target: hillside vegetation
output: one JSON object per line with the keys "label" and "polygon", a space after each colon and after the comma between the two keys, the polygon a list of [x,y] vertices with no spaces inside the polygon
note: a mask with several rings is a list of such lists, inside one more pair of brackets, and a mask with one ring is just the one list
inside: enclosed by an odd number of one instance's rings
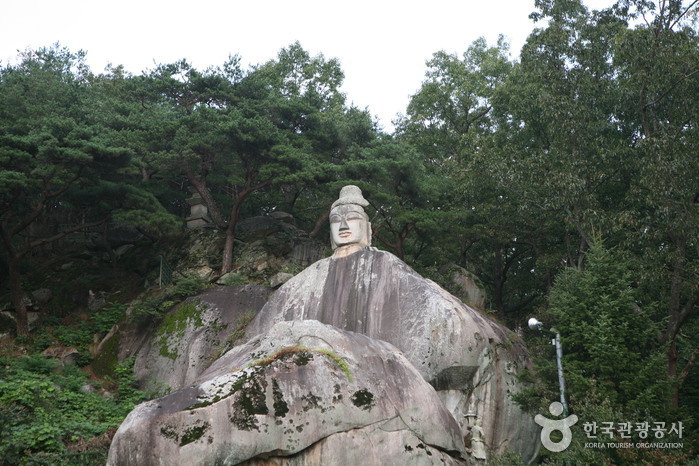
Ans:
{"label": "hillside vegetation", "polygon": [[[17,63],[0,67],[0,302],[3,306],[0,376],[0,463],[17,464],[103,462],[110,435],[134,404],[146,396],[131,384],[128,360],[109,375],[95,376],[92,364],[98,342],[130,307],[146,321],[161,319],[170,305],[238,269],[239,224],[249,218],[285,212],[313,238],[325,238],[328,208],[343,185],[358,184],[369,201],[374,245],[394,253],[424,275],[439,281],[442,266],[457,264],[478,276],[487,290],[486,311],[527,338],[538,367],[524,375],[536,388],[519,402],[539,414],[557,397],[555,357],[545,335],[525,330],[527,318],[533,315],[562,333],[570,411],[595,422],[683,422],[682,449],[663,451],[591,450],[575,444],[564,455],[590,462],[681,462],[696,454],[699,372],[696,364],[699,348],[699,43],[696,2],[621,0],[603,11],[589,11],[577,0],[536,0],[537,25],[518,57],[512,59],[506,42],[475,41],[460,55],[437,51],[427,63],[425,77],[391,135],[381,130],[368,111],[349,105],[340,89],[344,76],[338,59],[311,55],[295,42],[268,61],[245,70],[236,56],[214,68],[199,71],[185,59],[133,75],[116,65],[98,73],[86,66],[84,54],[56,45],[22,53]],[[209,227],[220,235],[207,284],[181,273],[169,288],[159,288],[161,258],[175,258],[183,243],[193,193],[207,206]],[[270,278],[245,272],[230,279],[242,283]],[[580,424],[576,439],[586,439]]]}

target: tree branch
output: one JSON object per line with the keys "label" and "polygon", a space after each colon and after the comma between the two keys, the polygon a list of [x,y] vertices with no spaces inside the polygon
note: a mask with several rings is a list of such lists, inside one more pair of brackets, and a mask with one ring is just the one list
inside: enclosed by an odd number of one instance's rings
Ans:
{"label": "tree branch", "polygon": [[34,222],[41,214],[44,210],[47,201],[60,195],[66,192],[72,185],[76,181],[82,176],[82,168],[81,166],[73,178],[65,182],[61,188],[56,191],[51,191],[49,185],[48,179],[44,178],[44,186],[40,196],[36,204],[31,211],[14,229],[10,230],[10,236],[14,236],[21,232]]}
{"label": "tree branch", "polygon": [[699,72],[699,69],[697,69],[679,79],[674,83],[662,94],[657,98],[651,102],[644,104],[642,110],[645,111],[648,107],[656,105],[658,103],[670,94],[674,88],[676,88],[679,84],[688,79]]}
{"label": "tree branch", "polygon": [[101,225],[107,222],[110,218],[109,216],[97,221],[79,225],[66,230],[49,237],[43,238],[33,241],[26,247],[18,252],[18,258],[26,254],[36,247],[45,244],[58,240],[72,233],[84,230],[88,228]]}
{"label": "tree branch", "polygon": [[680,13],[676,19],[669,27],[669,30],[673,28],[680,22],[683,17],[687,15],[692,8],[698,3],[699,3],[699,0],[695,0],[689,5],[688,5],[684,12]]}

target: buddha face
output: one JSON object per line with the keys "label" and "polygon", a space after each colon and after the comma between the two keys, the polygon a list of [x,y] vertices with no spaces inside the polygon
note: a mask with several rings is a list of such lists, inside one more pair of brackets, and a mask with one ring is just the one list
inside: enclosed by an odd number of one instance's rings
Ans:
{"label": "buddha face", "polygon": [[333,249],[344,246],[355,244],[366,246],[370,245],[370,225],[366,214],[361,206],[353,204],[347,204],[338,206],[331,211],[329,220],[330,220],[331,237]]}

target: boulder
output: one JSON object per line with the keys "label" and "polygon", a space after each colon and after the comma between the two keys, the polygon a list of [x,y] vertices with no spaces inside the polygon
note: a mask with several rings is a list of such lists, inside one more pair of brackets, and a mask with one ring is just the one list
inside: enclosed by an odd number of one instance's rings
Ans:
{"label": "boulder", "polygon": [[101,309],[108,304],[108,293],[101,291],[94,292],[90,289],[88,292],[88,310],[95,312]]}
{"label": "boulder", "polygon": [[454,264],[440,268],[440,272],[448,277],[452,285],[454,294],[465,303],[478,309],[484,309],[486,300],[486,291],[480,279],[474,274],[464,268]]}
{"label": "boulder", "polygon": [[53,297],[52,290],[45,288],[42,288],[35,290],[31,293],[31,297],[32,301],[36,307],[40,308],[49,302]]}
{"label": "boulder", "polygon": [[[13,309],[9,310],[4,310],[0,311],[0,335],[9,335],[16,327],[16,314]],[[35,329],[41,313],[30,311],[26,313],[30,332]]]}
{"label": "boulder", "polygon": [[287,457],[260,458],[242,462],[240,466],[305,466],[328,465],[382,465],[419,466],[428,465],[451,466],[464,465],[463,461],[441,450],[425,444],[409,430],[389,430],[387,425],[378,424],[331,435],[312,445],[301,453]]}
{"label": "boulder", "polygon": [[277,322],[313,320],[391,343],[401,350],[426,381],[434,386],[455,419],[459,421],[463,437],[468,435],[474,421],[482,422],[486,446],[493,452],[517,451],[526,460],[533,458],[538,450],[537,428],[531,416],[523,412],[509,397],[521,387],[515,375],[529,364],[529,356],[519,337],[480,312],[468,306],[433,282],[422,277],[394,255],[369,247],[344,257],[332,257],[318,261],[280,287],[246,329],[248,338],[266,334]]}
{"label": "boulder", "polygon": [[142,387],[160,390],[176,390],[193,382],[217,357],[235,344],[236,340],[243,336],[243,328],[259,310],[266,301],[270,291],[268,288],[254,285],[218,287],[207,290],[196,297],[187,299],[170,310],[161,323],[156,328],[124,330],[120,335],[120,361],[135,354],[134,374]]}
{"label": "boulder", "polygon": [[116,223],[109,224],[105,235],[100,226],[100,231],[93,231],[89,236],[91,246],[102,248],[106,247],[112,249],[129,244],[136,244],[142,241],[149,241],[138,229],[129,225]]}
{"label": "boulder", "polygon": [[[538,454],[538,426],[509,397],[523,387],[515,375],[530,363],[528,354],[518,336],[423,277],[390,253],[366,247],[346,256],[322,259],[286,282],[268,299],[269,289],[252,285],[213,288],[173,309],[159,327],[146,334],[121,332],[120,359],[130,356],[122,351],[126,347],[138,352],[134,372],[146,387],[170,390],[174,394],[138,408],[127,418],[110,454],[110,464],[155,464],[149,445],[170,464],[184,464],[198,457],[197,464],[356,464],[360,458],[374,464],[463,464],[477,461],[462,452],[474,447],[470,439],[451,447],[443,438],[471,439],[477,427],[480,456],[514,451],[529,462]],[[402,413],[396,422],[395,410],[403,412],[417,399],[430,412],[412,416],[415,426]],[[399,376],[391,372],[397,360],[417,377]],[[355,411],[364,403],[374,403],[382,409]],[[440,432],[438,441],[424,434],[428,431]],[[392,386],[408,392],[397,399]],[[378,348],[390,348],[391,356],[382,355]],[[294,416],[280,416],[285,409]],[[129,454],[130,443],[137,447]]]}
{"label": "boulder", "polygon": [[76,348],[63,346],[53,346],[45,349],[40,353],[45,357],[58,360],[62,366],[71,366],[76,364],[80,356],[79,352]]}
{"label": "boulder", "polygon": [[115,434],[109,453],[108,465],[144,465],[239,464],[248,460],[250,464],[358,464],[371,460],[370,464],[464,464],[467,456],[459,427],[434,390],[408,360],[391,344],[310,320],[291,322],[281,322],[269,328],[265,335],[256,337],[224,354],[190,386],[169,395],[137,406],[128,416]]}
{"label": "boulder", "polygon": [[168,260],[171,264],[174,270],[185,276],[190,275],[195,275],[207,278],[211,278],[215,273],[215,269],[220,269],[221,253],[223,249],[225,241],[225,233],[217,229],[198,229],[188,229],[183,238],[183,243],[172,257],[168,257]]}
{"label": "boulder", "polygon": [[272,288],[277,288],[290,279],[295,275],[289,273],[283,272],[279,272],[272,277],[270,278],[269,283]]}
{"label": "boulder", "polygon": [[284,231],[284,225],[281,221],[270,216],[258,216],[245,219],[238,222],[235,232],[236,237],[242,241],[247,243],[251,243],[260,240],[264,240],[269,236]]}
{"label": "boulder", "polygon": [[275,212],[267,216],[253,217],[240,221],[236,228],[236,238],[246,244],[256,246],[248,251],[241,249],[241,254],[235,259],[244,269],[249,262],[255,262],[262,263],[259,257],[255,260],[250,261],[249,256],[264,256],[264,263],[285,262],[292,265],[305,267],[325,256],[327,252],[327,246],[312,240],[307,233],[297,227],[293,217],[289,214],[281,212]]}

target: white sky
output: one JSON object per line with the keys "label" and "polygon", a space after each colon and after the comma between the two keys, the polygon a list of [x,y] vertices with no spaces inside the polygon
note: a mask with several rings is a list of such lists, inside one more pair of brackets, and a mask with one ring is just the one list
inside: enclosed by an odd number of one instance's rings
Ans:
{"label": "white sky", "polygon": [[[327,58],[338,58],[345,74],[344,90],[348,102],[369,110],[388,132],[392,130],[391,122],[398,113],[404,113],[410,96],[419,89],[426,69],[425,62],[438,50],[461,55],[476,38],[483,36],[494,46],[499,33],[505,35],[511,43],[512,57],[517,58],[527,36],[535,25],[527,17],[534,9],[534,0],[430,0],[422,2],[406,0],[244,0],[139,0],[0,0],[0,60],[2,65],[15,62],[18,50],[35,49],[59,42],[72,51],[86,50],[88,63],[94,72],[101,72],[107,64],[122,65],[133,74],[138,74],[158,63],[169,63],[184,58],[198,68],[222,65],[231,54],[239,54],[245,67],[275,58],[279,50],[298,40],[313,56],[321,53]],[[599,8],[612,4],[613,0],[585,0],[590,7]]]}

